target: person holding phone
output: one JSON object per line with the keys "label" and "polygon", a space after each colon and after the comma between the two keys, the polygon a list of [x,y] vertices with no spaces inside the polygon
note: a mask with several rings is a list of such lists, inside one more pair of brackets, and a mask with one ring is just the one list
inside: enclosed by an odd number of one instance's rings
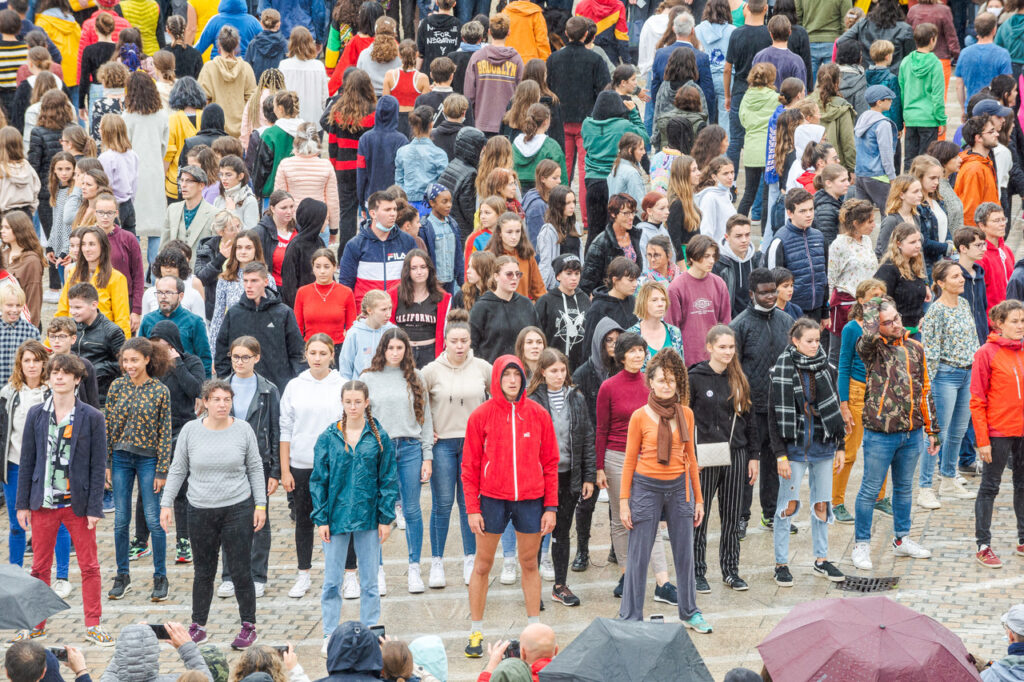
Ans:
{"label": "person holding phone", "polygon": [[160,639],[169,640],[176,650],[187,670],[195,671],[212,677],[205,660],[198,647],[182,624],[175,622],[167,622],[163,624],[149,624],[143,623],[126,625],[120,632],[113,657],[99,680],[103,682],[117,682],[129,679],[139,679],[140,667],[146,674],[146,679],[150,682],[167,682],[178,679],[178,673],[160,675],[159,661]]}

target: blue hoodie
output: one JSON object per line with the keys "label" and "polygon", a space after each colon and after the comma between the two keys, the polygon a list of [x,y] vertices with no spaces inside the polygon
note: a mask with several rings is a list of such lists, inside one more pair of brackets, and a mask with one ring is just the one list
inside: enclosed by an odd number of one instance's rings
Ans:
{"label": "blue hoodie", "polygon": [[377,639],[367,626],[357,621],[346,621],[338,626],[331,635],[328,644],[326,667],[329,675],[316,682],[379,682],[383,662],[381,649]]}
{"label": "blue hoodie", "polygon": [[274,9],[280,12],[281,18],[281,26],[280,33],[284,36],[290,36],[292,29],[296,26],[303,26],[309,29],[317,42],[324,45],[327,41],[328,21],[328,15],[325,2],[321,0],[259,0],[257,14],[261,16],[264,9]]}
{"label": "blue hoodie", "polygon": [[244,58],[248,44],[262,29],[259,21],[248,13],[245,0],[221,0],[218,9],[218,13],[209,20],[200,36],[195,48],[201,53],[212,47],[211,58],[218,56],[217,37],[221,29],[226,25],[230,25],[238,30],[240,37],[238,56]]}
{"label": "blue hoodie", "polygon": [[345,381],[358,378],[362,371],[368,367],[384,332],[396,326],[392,322],[387,322],[381,327],[377,329],[370,328],[363,319],[357,319],[351,328],[346,332],[339,359],[338,371]]}
{"label": "blue hoodie", "polygon": [[264,30],[252,39],[247,48],[245,59],[253,69],[255,77],[258,83],[263,71],[272,68],[277,68],[280,62],[286,57],[288,40],[282,30],[272,31]]}
{"label": "blue hoodie", "polygon": [[[357,196],[359,203],[364,205],[373,192],[384,190],[395,183],[396,156],[399,149],[408,143],[408,138],[398,130],[398,119],[399,105],[397,99],[387,94],[378,100],[373,128],[359,138],[356,170],[357,180]],[[411,197],[412,201],[420,199]]]}

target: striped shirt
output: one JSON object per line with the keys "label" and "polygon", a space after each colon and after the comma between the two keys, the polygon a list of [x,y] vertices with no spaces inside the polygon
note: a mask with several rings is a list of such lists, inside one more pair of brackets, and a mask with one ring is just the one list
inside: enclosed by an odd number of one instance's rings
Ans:
{"label": "striped shirt", "polygon": [[28,60],[28,48],[25,42],[21,40],[0,40],[0,90],[13,90],[17,87],[16,78],[18,68]]}

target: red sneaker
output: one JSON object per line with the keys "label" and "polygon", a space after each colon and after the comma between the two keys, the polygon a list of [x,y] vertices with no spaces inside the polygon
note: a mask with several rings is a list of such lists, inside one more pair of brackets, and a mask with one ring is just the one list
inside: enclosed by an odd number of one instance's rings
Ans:
{"label": "red sneaker", "polygon": [[987,546],[976,553],[976,560],[982,565],[988,568],[997,569],[1003,566],[1002,562],[992,550],[991,548]]}
{"label": "red sneaker", "polygon": [[1024,556],[1024,543],[1020,543],[1016,547],[1015,553],[1020,556]]}

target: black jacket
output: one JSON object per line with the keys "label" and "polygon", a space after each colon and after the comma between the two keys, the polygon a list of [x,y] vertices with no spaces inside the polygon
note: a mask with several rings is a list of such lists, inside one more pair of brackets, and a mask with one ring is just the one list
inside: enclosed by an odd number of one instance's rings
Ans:
{"label": "black jacket", "polygon": [[[580,289],[589,294],[595,291],[605,279],[607,267],[615,257],[625,255],[624,251],[618,243],[610,223],[605,229],[594,237],[592,241],[588,240],[580,285]],[[636,263],[643,270],[643,255],[640,245],[640,230],[634,227],[629,230],[628,234],[636,256]]]}
{"label": "black jacket", "polygon": [[50,165],[53,157],[62,150],[61,140],[62,136],[62,130],[58,130],[35,126],[30,133],[30,140],[28,154],[28,161],[38,176],[41,182],[41,186],[38,196],[41,202],[48,201],[50,196],[49,189],[49,179]]}
{"label": "black jacket", "polygon": [[607,287],[601,286],[594,291],[590,307],[587,312],[583,343],[583,348],[592,348],[592,340],[599,322],[606,317],[610,318],[620,326],[623,330],[627,329],[639,320],[633,312],[635,304],[635,299],[632,295],[624,299],[619,299],[609,295]]}
{"label": "black jacket", "polygon": [[457,50],[446,55],[456,64],[456,70],[453,79],[452,86],[454,91],[460,94],[464,94],[464,83],[469,61],[476,51],[469,51]]}
{"label": "black jacket", "polygon": [[513,354],[516,339],[520,331],[527,326],[540,326],[533,305],[529,299],[517,293],[513,293],[511,300],[506,301],[497,296],[493,291],[488,291],[478,298],[470,312],[471,342],[475,355],[493,364],[498,357],[507,354]]}
{"label": "black jacket", "polygon": [[[279,424],[280,414],[279,410],[280,394],[275,385],[261,375],[256,374],[257,390],[246,412],[246,420],[252,428],[256,436],[261,457],[264,463],[264,468],[269,478],[281,479],[279,452],[280,432]],[[233,375],[225,378],[230,382]]]}
{"label": "black jacket", "polygon": [[298,289],[315,281],[312,266],[312,254],[324,246],[320,236],[327,217],[328,209],[325,203],[308,197],[300,202],[296,212],[296,218],[298,229],[286,248],[281,271],[282,280],[281,293],[283,301],[290,307],[294,307],[295,298]]}
{"label": "black jacket", "polygon": [[78,333],[72,348],[73,353],[91,362],[95,369],[100,405],[105,401],[107,390],[114,379],[120,376],[119,353],[126,337],[120,327],[101,314],[97,312],[97,316],[91,325],[77,323]]}
{"label": "black jacket", "polygon": [[[254,229],[260,236],[261,244],[263,252],[264,260],[269,272],[273,272],[273,254],[277,247],[278,243],[278,232],[272,216],[269,213],[262,216]],[[197,255],[197,270],[199,266],[199,261]]]}
{"label": "black jacket", "polygon": [[201,112],[200,120],[203,127],[193,136],[186,139],[179,156],[179,167],[187,165],[187,157],[189,150],[196,146],[204,144],[212,147],[213,142],[219,137],[227,136],[224,127],[224,113],[222,107],[214,103],[206,106]]}
{"label": "black jacket", "polygon": [[589,355],[590,349],[583,343],[586,315],[591,303],[589,297],[579,289],[570,297],[556,287],[536,301],[535,307],[541,328],[544,332],[549,345],[565,353],[569,360],[569,370],[572,371],[579,367]]}
{"label": "black jacket", "polygon": [[256,372],[273,382],[279,389],[305,369],[304,356],[304,342],[292,310],[282,302],[275,291],[267,289],[263,298],[257,303],[243,295],[240,301],[227,310],[216,340],[215,369],[217,376],[228,376],[231,372],[231,362],[229,356],[229,346],[232,340],[244,335],[252,336],[258,340],[264,350],[255,368]]}
{"label": "black jacket", "polygon": [[[570,418],[569,441],[569,459],[570,487],[573,497],[579,496],[583,483],[594,483],[596,479],[596,460],[594,424],[588,412],[586,401],[580,390],[570,386],[565,397],[565,405],[569,410]],[[542,383],[530,397],[550,413],[551,409],[546,385]]]}
{"label": "black jacket", "polygon": [[204,284],[206,317],[208,322],[212,319],[215,305],[216,289],[217,280],[222,271],[226,259],[219,250],[221,238],[218,234],[201,239],[197,245],[195,266],[194,270],[195,276]]}
{"label": "black jacket", "polygon": [[825,237],[825,254],[827,259],[830,245],[837,238],[839,231],[839,212],[842,206],[842,200],[834,198],[825,190],[815,192],[813,200],[814,208],[814,225]]}
{"label": "black jacket", "polygon": [[465,127],[465,123],[454,122],[446,119],[439,122],[432,130],[430,137],[432,142],[446,153],[450,163],[455,159],[455,152],[456,138],[459,131]]}
{"label": "black jacket", "polygon": [[782,352],[789,343],[789,331],[794,321],[788,314],[777,308],[764,312],[751,305],[728,324],[734,330],[736,337],[736,350],[744,372],[750,384],[753,407],[756,413],[767,414],[770,385],[769,372]]}
{"label": "black jacket", "polygon": [[[732,451],[744,451],[756,441],[756,420],[746,418],[749,414],[736,414],[733,406],[727,373],[718,374],[712,369],[707,361],[703,361],[688,369],[690,393],[689,405],[693,412],[698,443],[712,443],[729,441]],[[740,463],[739,456],[734,463]],[[735,426],[732,422],[735,415]],[[743,459],[741,465],[746,465]]]}
{"label": "black jacket", "polygon": [[726,245],[722,247],[720,256],[713,268],[713,274],[717,275],[723,279],[730,294],[731,302],[732,318],[737,317],[743,310],[752,305],[749,290],[749,276],[753,269],[764,267],[765,258],[763,253],[758,250],[752,244],[748,246],[748,250],[753,252],[749,259],[741,261],[725,253]]}
{"label": "black jacket", "polygon": [[155,324],[149,334],[149,339],[163,339],[178,352],[178,357],[174,359],[172,369],[166,374],[160,377],[160,381],[167,387],[171,401],[171,431],[172,443],[176,442],[177,437],[184,425],[196,417],[194,408],[196,399],[200,397],[202,386],[206,378],[206,372],[201,360],[195,355],[186,353],[183,347],[177,325],[169,320],[162,320]]}
{"label": "black jacket", "polygon": [[549,88],[560,98],[562,123],[582,123],[585,118],[590,116],[598,95],[611,81],[607,65],[600,56],[580,43],[573,42],[553,53],[547,59],[548,82]]}
{"label": "black jacket", "polygon": [[465,127],[456,135],[455,148],[455,157],[439,177],[438,183],[446,187],[452,192],[453,204],[450,216],[459,224],[463,244],[473,231],[477,197],[475,185],[480,154],[486,142],[483,132],[475,128]]}

